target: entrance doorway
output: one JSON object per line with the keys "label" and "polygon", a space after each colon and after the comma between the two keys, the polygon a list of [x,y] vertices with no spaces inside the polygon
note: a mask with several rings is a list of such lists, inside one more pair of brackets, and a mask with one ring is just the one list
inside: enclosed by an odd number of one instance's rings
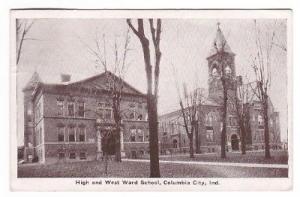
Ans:
{"label": "entrance doorway", "polygon": [[113,135],[113,132],[115,131],[107,130],[103,129],[102,131],[103,137],[101,139],[101,144],[102,148],[101,146],[103,152],[109,155],[114,155],[115,153],[115,139]]}
{"label": "entrance doorway", "polygon": [[173,142],[173,148],[178,148],[178,143],[176,139],[174,139]]}
{"label": "entrance doorway", "polygon": [[233,151],[238,151],[239,149],[239,142],[238,138],[236,134],[233,134],[231,137],[231,146]]}

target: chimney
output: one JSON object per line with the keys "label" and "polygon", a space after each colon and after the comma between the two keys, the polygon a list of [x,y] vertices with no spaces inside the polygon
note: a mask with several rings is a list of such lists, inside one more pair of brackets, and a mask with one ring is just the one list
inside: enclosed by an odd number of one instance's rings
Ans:
{"label": "chimney", "polygon": [[61,74],[61,81],[62,83],[66,83],[71,81],[71,75],[67,74]]}

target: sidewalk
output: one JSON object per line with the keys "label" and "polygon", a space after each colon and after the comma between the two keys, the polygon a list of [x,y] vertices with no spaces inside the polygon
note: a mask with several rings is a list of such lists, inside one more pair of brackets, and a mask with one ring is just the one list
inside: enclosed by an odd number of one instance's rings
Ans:
{"label": "sidewalk", "polygon": [[[241,163],[223,162],[211,162],[193,161],[172,161],[160,160],[160,163],[180,164],[197,165],[206,165],[219,166],[223,166],[240,167],[259,168],[269,168],[284,169],[284,168],[288,169],[288,165],[286,164],[264,164],[246,163]],[[123,161],[140,162],[150,162],[150,160],[140,159],[122,159]]]}

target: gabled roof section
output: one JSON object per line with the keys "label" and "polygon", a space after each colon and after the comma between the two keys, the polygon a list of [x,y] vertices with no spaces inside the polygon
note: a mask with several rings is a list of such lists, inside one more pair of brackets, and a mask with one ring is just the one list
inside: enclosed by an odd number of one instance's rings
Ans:
{"label": "gabled roof section", "polygon": [[214,100],[210,98],[206,98],[208,99],[204,100],[204,103],[202,105],[206,106],[210,106],[219,107],[221,106],[221,104]]}
{"label": "gabled roof section", "polygon": [[[258,85],[257,87],[257,82],[253,81],[254,82],[251,82],[244,84],[243,85],[248,94],[244,96],[246,96],[249,97],[244,99],[248,101],[246,102],[253,103],[261,103],[261,102],[258,96],[259,94]],[[270,96],[269,95],[268,100],[269,110],[274,111],[274,106],[271,100]]]}
{"label": "gabled roof section", "polygon": [[126,82],[122,79],[110,72],[104,73],[106,72],[91,77],[85,78],[85,79],[73,82],[48,83],[42,82],[42,81],[38,74],[35,72],[30,80],[24,89],[25,90],[29,90],[34,89],[37,85],[41,85],[42,87],[46,87],[51,89],[55,89],[61,87],[67,88],[76,86],[86,88],[90,88],[100,90],[108,90],[107,75],[105,74],[109,74],[110,77],[114,77],[120,81],[120,83],[123,83],[123,93],[124,93],[135,95],[142,96],[146,95],[144,94],[133,87]]}
{"label": "gabled roof section", "polygon": [[114,74],[108,71],[106,73],[104,72],[98,75],[93,76],[76,82],[71,83],[67,84],[71,86],[76,85],[83,86],[87,86],[98,89],[102,90],[106,90],[108,89],[107,76],[108,73],[109,77],[112,77],[123,83],[123,92],[125,93],[141,95],[145,95],[144,94],[130,85],[125,81]]}
{"label": "gabled roof section", "polygon": [[42,83],[42,81],[38,73],[36,72],[34,72],[31,78],[28,83],[27,83],[23,89],[23,91],[30,90],[34,89],[39,83]]}
{"label": "gabled roof section", "polygon": [[209,55],[208,57],[212,56],[216,54],[221,51],[226,52],[231,54],[235,54],[231,51],[231,49],[225,38],[225,37],[221,29],[220,28],[220,23],[217,23],[217,30],[216,35],[213,41],[212,46],[210,50]]}

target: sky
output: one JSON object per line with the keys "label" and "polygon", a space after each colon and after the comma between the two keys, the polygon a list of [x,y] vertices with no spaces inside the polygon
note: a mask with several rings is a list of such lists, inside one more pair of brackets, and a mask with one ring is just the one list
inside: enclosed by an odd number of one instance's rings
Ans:
{"label": "sky", "polygon": [[[89,51],[87,46],[96,49],[95,40],[98,36],[102,42],[105,34],[107,60],[109,65],[113,64],[113,51],[115,42],[119,43],[118,47],[121,53],[128,28],[125,19],[34,19],[34,23],[28,33],[28,39],[24,43],[20,60],[17,71],[18,139],[18,144],[23,144],[23,96],[22,89],[34,72],[38,72],[43,82],[59,82],[61,74],[72,74],[71,81],[83,79],[103,72],[103,68],[96,65],[96,59]],[[220,22],[220,27],[232,51],[236,54],[235,63],[237,75],[247,76],[250,81],[255,79],[251,65],[251,60],[256,49],[255,42],[254,23],[253,19],[163,19],[162,24],[161,45],[162,57],[160,67],[159,98],[158,103],[159,115],[179,108],[172,67],[176,69],[179,83],[186,83],[191,90],[195,86],[207,89],[208,85],[208,66],[206,58],[210,50],[217,31],[217,22]],[[272,60],[271,67],[272,81],[270,89],[270,96],[275,108],[280,113],[281,137],[284,141],[287,137],[287,53],[280,48],[274,47],[272,53]],[[125,77],[127,82],[142,92],[146,93],[146,78],[142,51],[140,42],[134,34],[130,32],[129,52],[126,59],[128,70]],[[256,20],[262,33],[276,29],[275,42],[281,44],[286,44],[286,27],[285,20],[276,20],[268,19]],[[145,22],[146,33],[149,37],[149,26]]]}

